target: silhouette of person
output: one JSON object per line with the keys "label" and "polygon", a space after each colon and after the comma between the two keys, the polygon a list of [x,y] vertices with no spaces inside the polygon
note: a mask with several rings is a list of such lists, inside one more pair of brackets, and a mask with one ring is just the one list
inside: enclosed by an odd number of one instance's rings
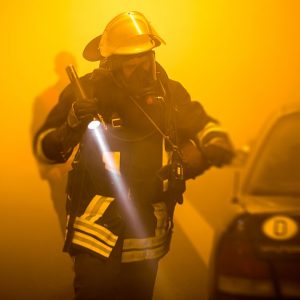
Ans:
{"label": "silhouette of person", "polygon": [[[74,65],[76,68],[76,61],[73,55],[67,52],[63,51],[55,55],[54,64],[54,70],[57,75],[57,81],[52,85],[40,93],[36,98],[33,105],[32,121],[30,131],[32,139],[45,120],[49,112],[56,103],[61,92],[69,83],[69,79],[65,70],[66,66],[70,64]],[[65,199],[66,195],[65,190],[67,179],[67,173],[71,166],[72,158],[63,164],[57,164],[51,165],[37,162],[40,177],[44,180],[47,180],[49,184],[53,206],[57,215],[61,232],[65,234]]]}

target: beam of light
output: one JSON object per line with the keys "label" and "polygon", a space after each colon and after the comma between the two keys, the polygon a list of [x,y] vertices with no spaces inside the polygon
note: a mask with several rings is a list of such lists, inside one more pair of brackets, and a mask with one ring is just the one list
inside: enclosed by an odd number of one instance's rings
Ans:
{"label": "beam of light", "polygon": [[88,128],[90,129],[89,131],[93,136],[97,143],[99,152],[105,154],[106,162],[105,160],[107,170],[111,180],[114,184],[114,187],[117,198],[120,202],[120,204],[126,215],[130,221],[132,226],[131,227],[138,236],[145,236],[145,232],[137,210],[131,198],[130,191],[128,187],[125,184],[120,173],[119,172],[112,154],[110,150],[103,131],[104,131],[103,127],[100,122],[96,123],[98,121],[94,121],[89,124]]}

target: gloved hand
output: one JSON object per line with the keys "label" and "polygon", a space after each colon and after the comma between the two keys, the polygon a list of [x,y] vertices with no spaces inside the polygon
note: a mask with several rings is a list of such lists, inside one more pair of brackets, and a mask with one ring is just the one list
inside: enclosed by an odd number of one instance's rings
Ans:
{"label": "gloved hand", "polygon": [[61,126],[50,132],[44,137],[43,141],[43,145],[44,151],[46,156],[51,159],[60,162],[65,162],[70,156],[75,145],[79,143],[86,129],[86,126],[98,112],[98,107],[96,98],[89,100],[85,100],[77,101],[73,102],[72,106],[67,116],[67,120]]}
{"label": "gloved hand", "polygon": [[91,99],[87,100],[78,100],[74,102],[73,103],[71,108],[68,114],[67,120],[67,124],[72,128],[78,127],[80,124],[87,123],[92,120],[95,115],[97,115],[99,109],[98,104],[96,99]]}
{"label": "gloved hand", "polygon": [[180,145],[180,149],[184,166],[184,170],[185,178],[186,179],[194,178],[202,174],[210,167],[205,158],[204,154],[198,148],[195,143],[191,140],[186,141]]}
{"label": "gloved hand", "polygon": [[[186,140],[181,143],[179,148],[182,160],[183,168],[184,180],[189,180],[187,179],[195,178],[203,173],[210,168],[211,165],[207,162],[205,155],[202,152],[192,140]],[[169,165],[164,166],[158,171],[157,175],[161,180],[170,179],[172,175],[172,167],[169,163]]]}
{"label": "gloved hand", "polygon": [[208,141],[202,148],[205,155],[209,162],[213,165],[217,167],[221,167],[231,162],[234,156],[234,150],[229,138],[223,136],[221,137],[215,137]]}

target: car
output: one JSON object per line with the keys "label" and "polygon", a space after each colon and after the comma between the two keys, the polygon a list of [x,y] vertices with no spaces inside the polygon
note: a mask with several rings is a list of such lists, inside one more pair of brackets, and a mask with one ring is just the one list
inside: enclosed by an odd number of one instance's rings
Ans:
{"label": "car", "polygon": [[224,221],[215,237],[210,258],[209,268],[210,272],[209,279],[210,287],[209,298],[214,300],[277,299],[300,299],[300,103],[283,107],[273,115],[247,151],[239,151],[235,160],[234,182],[232,186],[232,192],[230,212],[225,213]]}

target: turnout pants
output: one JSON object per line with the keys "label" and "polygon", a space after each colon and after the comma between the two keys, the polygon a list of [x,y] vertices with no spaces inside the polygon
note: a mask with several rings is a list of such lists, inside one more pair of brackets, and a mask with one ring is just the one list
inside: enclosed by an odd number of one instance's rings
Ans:
{"label": "turnout pants", "polygon": [[74,269],[75,273],[74,284],[75,300],[141,300],[151,300],[152,298],[158,265],[158,260],[147,260],[139,262],[125,263],[121,263],[121,253],[120,249],[114,249],[109,259],[103,260],[89,253],[82,252],[78,253],[74,256]]}

